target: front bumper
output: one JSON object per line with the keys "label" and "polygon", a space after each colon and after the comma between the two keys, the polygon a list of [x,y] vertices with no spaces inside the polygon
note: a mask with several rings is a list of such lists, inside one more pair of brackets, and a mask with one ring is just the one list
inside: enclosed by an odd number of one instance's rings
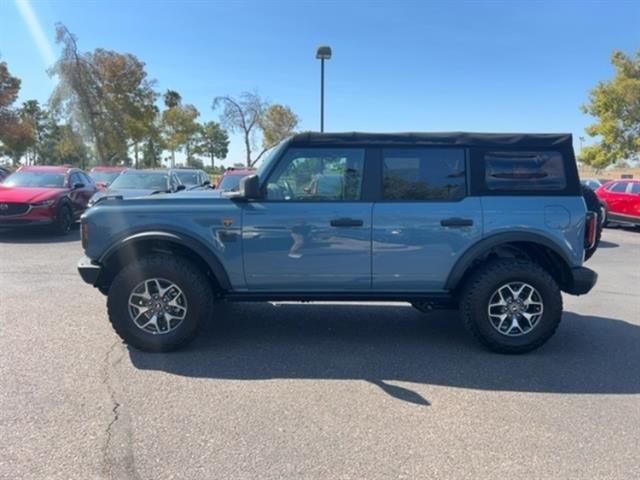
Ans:
{"label": "front bumper", "polygon": [[53,224],[55,220],[51,218],[34,218],[22,217],[24,218],[6,219],[0,218],[0,227],[3,228],[31,227],[34,226],[44,226]]}
{"label": "front bumper", "polygon": [[77,267],[79,273],[83,280],[87,283],[93,286],[98,286],[99,279],[101,275],[103,268],[101,265],[97,264],[87,256],[83,256],[79,261]]}
{"label": "front bumper", "polygon": [[582,295],[588,293],[596,284],[598,277],[597,272],[585,267],[576,267],[571,270],[572,276],[570,284],[565,291],[570,294],[575,295]]}

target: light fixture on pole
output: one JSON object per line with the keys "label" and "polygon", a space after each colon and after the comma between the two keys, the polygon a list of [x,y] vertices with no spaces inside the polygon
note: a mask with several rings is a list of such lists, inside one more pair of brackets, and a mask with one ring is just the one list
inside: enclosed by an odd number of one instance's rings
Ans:
{"label": "light fixture on pole", "polygon": [[324,61],[330,59],[332,55],[332,49],[328,46],[321,46],[317,48],[316,54],[316,58],[321,60],[321,77],[320,100],[320,131],[324,132]]}

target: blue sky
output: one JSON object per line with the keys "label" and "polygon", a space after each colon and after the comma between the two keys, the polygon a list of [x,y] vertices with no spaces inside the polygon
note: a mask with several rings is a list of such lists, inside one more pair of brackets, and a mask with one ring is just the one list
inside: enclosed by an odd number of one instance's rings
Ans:
{"label": "blue sky", "polygon": [[[572,132],[577,140],[591,120],[578,109],[595,83],[612,75],[609,54],[615,47],[630,53],[640,47],[640,1],[421,1],[416,0],[238,1],[76,1],[0,0],[0,54],[12,73],[22,78],[21,102],[32,97],[45,103],[55,82],[44,71],[59,49],[54,40],[54,23],[61,20],[77,37],[82,51],[101,47],[135,54],[146,63],[150,77],[156,79],[158,90],[176,89],[201,111],[201,120],[217,119],[218,113],[210,110],[214,96],[254,90],[273,102],[289,104],[300,116],[302,129],[319,130],[319,63],[314,57],[315,47],[325,43],[333,47],[334,57],[326,64],[326,100],[325,131],[444,131],[448,130]],[[240,138],[233,137],[227,165],[244,158]],[[36,34],[40,24],[44,35]]]}

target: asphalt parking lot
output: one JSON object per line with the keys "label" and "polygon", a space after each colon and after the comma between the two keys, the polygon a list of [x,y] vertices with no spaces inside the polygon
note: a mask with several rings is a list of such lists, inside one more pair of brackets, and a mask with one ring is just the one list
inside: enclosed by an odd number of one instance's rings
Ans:
{"label": "asphalt parking lot", "polygon": [[81,253],[77,229],[62,239],[39,233],[0,232],[0,479],[253,479],[502,478],[623,479],[638,478],[640,461],[640,232],[607,228],[601,248],[589,265],[600,273],[600,282],[592,293],[583,297],[565,297],[565,318],[556,336],[538,351],[522,356],[503,356],[484,351],[466,335],[454,311],[425,316],[402,304],[297,305],[245,304],[219,306],[220,320],[207,326],[191,348],[174,354],[151,355],[130,350],[117,339],[106,318],[104,297],[79,279],[74,266]]}

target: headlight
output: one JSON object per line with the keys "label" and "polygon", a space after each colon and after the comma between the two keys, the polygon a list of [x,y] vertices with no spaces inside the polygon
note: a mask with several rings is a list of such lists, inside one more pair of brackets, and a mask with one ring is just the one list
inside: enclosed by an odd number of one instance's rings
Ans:
{"label": "headlight", "polygon": [[85,250],[88,242],[89,232],[89,225],[83,221],[81,221],[81,240],[82,248]]}
{"label": "headlight", "polygon": [[32,207],[48,207],[54,204],[57,201],[54,199],[51,199],[47,200],[31,204]]}

